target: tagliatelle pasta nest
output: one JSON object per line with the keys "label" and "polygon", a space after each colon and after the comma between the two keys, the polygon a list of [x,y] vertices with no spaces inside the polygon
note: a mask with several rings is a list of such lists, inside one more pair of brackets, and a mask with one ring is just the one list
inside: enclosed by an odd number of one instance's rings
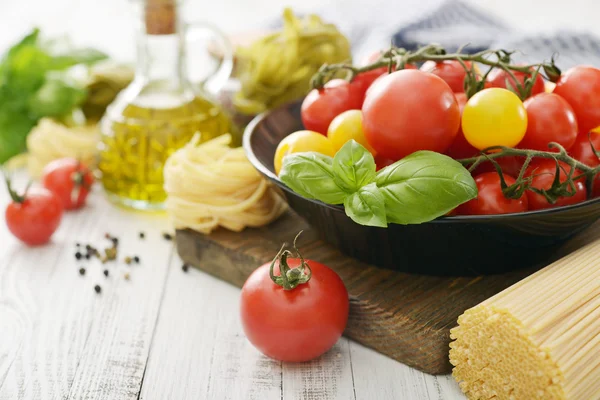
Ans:
{"label": "tagliatelle pasta nest", "polygon": [[241,231],[245,228],[263,226],[278,218],[287,208],[287,204],[276,190],[254,168],[246,157],[242,148],[230,148],[231,136],[226,134],[199,145],[200,135],[196,134],[187,145],[170,156],[164,168],[164,187],[167,194],[166,207],[176,229],[188,228],[207,234],[221,226],[233,231]]}

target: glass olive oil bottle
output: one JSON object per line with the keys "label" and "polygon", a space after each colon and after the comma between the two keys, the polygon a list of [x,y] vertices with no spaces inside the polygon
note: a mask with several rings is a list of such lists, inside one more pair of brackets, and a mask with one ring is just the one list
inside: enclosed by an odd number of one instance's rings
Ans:
{"label": "glass olive oil bottle", "polygon": [[135,4],[141,16],[137,45],[138,56],[135,77],[132,83],[111,104],[101,122],[102,137],[99,166],[102,176],[101,181],[110,199],[120,204],[138,209],[161,209],[166,196],[163,187],[163,167],[167,158],[176,150],[182,147],[198,132],[202,141],[208,140],[231,130],[232,126],[229,118],[218,105],[192,85],[187,78],[184,34],[186,29],[178,17],[179,0],[136,0]]}

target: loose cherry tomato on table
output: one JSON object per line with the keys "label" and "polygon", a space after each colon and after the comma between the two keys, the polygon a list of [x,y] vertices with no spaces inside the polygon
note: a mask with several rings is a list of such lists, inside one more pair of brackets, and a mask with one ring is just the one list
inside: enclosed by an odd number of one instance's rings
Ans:
{"label": "loose cherry tomato on table", "polygon": [[376,152],[386,158],[398,160],[418,150],[430,150],[442,153],[446,151],[456,136],[460,122],[460,110],[453,92],[442,79],[432,74],[417,70],[401,70],[385,76],[370,88],[363,104],[363,127],[367,140]]}
{"label": "loose cherry tomato on table", "polygon": [[366,140],[362,125],[362,111],[358,110],[348,110],[335,117],[328,129],[327,136],[330,140],[336,152],[347,142],[352,139],[363,146],[373,154],[375,154],[375,152]]}
{"label": "loose cherry tomato on table", "polygon": [[[460,126],[456,136],[454,140],[446,152],[446,156],[447,155],[455,159],[461,159],[474,157],[480,153],[480,151],[471,145],[466,139],[462,130],[462,126]],[[466,93],[455,93],[456,98],[461,114],[467,101]]]}
{"label": "loose cherry tomato on table", "polygon": [[567,150],[573,145],[577,137],[578,132],[578,128],[575,114],[568,102],[558,95],[553,93],[541,93],[526,100],[524,104],[527,114],[527,129],[523,140],[519,143],[519,147],[525,149],[531,149],[545,151],[549,151],[548,143],[555,142],[561,145]]}
{"label": "loose cherry tomato on table", "polygon": [[527,114],[523,104],[516,94],[508,90],[499,88],[490,88],[478,92],[467,101],[462,114],[462,128],[465,138],[471,145],[480,150],[493,146],[500,146],[515,147],[523,138],[527,128]]}
{"label": "loose cherry tomato on table", "polygon": [[[574,158],[592,168],[596,167],[600,164],[600,160],[593,151],[592,147],[598,151],[600,151],[600,133],[595,133],[593,132],[589,134],[580,134],[577,138],[574,144],[569,151],[570,155]],[[600,174],[597,174],[594,180],[592,197],[596,197],[600,196]]]}
{"label": "loose cherry tomato on table", "polygon": [[338,115],[344,111],[355,109],[360,109],[363,101],[364,91],[357,86],[350,85],[350,83],[342,79],[335,79],[326,83],[322,89],[313,89],[305,98],[301,106],[301,118],[306,129],[320,133],[325,135],[332,120]]}
{"label": "loose cherry tomato on table", "polygon": [[58,227],[62,217],[63,209],[60,201],[58,197],[48,190],[43,188],[28,188],[23,195],[19,195],[13,190],[9,179],[7,177],[7,186],[12,201],[7,207],[5,213],[5,218],[9,231],[16,237],[23,242],[31,246],[41,245],[47,242]]}
{"label": "loose cherry tomato on table", "polygon": [[[491,71],[487,77],[485,85],[486,88],[503,88],[518,92],[517,86],[515,81],[504,69],[496,68]],[[531,90],[530,96],[545,92],[545,86],[543,77],[538,72],[538,74]],[[523,86],[526,77],[531,77],[531,74],[525,74],[524,72],[516,71],[512,71],[513,74],[517,79],[519,85]]]}
{"label": "loose cherry tomato on table", "polygon": [[[466,75],[466,70],[460,62],[455,60],[447,60],[439,62],[430,61],[425,62],[420,69],[423,71],[431,73],[438,76],[442,79],[449,85],[453,92],[459,93],[464,92],[464,83]],[[464,64],[469,68],[471,68],[471,62],[467,61]]]}
{"label": "loose cherry tomato on table", "polygon": [[553,92],[562,97],[571,105],[577,118],[579,133],[586,134],[593,129],[600,126],[600,69],[589,66],[576,66],[563,73],[559,79]]}
{"label": "loose cherry tomato on table", "polygon": [[[524,193],[519,199],[512,199],[505,197],[502,191],[500,177],[497,172],[487,172],[474,177],[478,190],[478,197],[463,204],[456,209],[457,213],[463,215],[485,215],[502,214],[524,212],[528,210],[528,199]],[[504,173],[505,183],[509,186],[516,182],[515,178]]]}
{"label": "loose cherry tomato on table", "polygon": [[[542,195],[530,190],[526,191],[530,210],[537,210],[557,207],[575,204],[586,200],[587,196],[587,191],[585,185],[585,180],[582,178],[574,182],[575,188],[574,196],[567,196],[559,197],[553,205]],[[539,159],[531,162],[525,174],[526,177],[533,177],[531,187],[546,190],[550,189],[555,178],[556,172],[556,162],[551,159]],[[559,178],[561,183],[566,182],[567,173],[572,169],[569,165],[559,160],[560,168]],[[573,176],[578,176],[583,172],[576,170]]]}
{"label": "loose cherry tomato on table", "polygon": [[274,158],[274,166],[276,174],[278,175],[283,165],[283,159],[286,155],[294,153],[312,151],[333,157],[336,152],[331,141],[326,137],[314,131],[302,130],[293,133],[284,138],[279,144],[276,150]]}
{"label": "loose cherry tomato on table", "polygon": [[68,210],[81,208],[84,205],[94,180],[92,173],[88,168],[77,160],[72,158],[62,158],[51,162],[44,168],[43,173],[42,183],[44,187],[54,193],[61,201],[64,209]]}
{"label": "loose cherry tomato on table", "polygon": [[248,340],[265,355],[277,360],[291,362],[303,362],[319,357],[333,346],[341,336],[347,323],[349,308],[348,294],[343,282],[335,272],[320,262],[302,259],[294,244],[294,251],[286,253],[279,252],[272,263],[266,263],[252,273],[242,288],[240,313],[243,329]]}

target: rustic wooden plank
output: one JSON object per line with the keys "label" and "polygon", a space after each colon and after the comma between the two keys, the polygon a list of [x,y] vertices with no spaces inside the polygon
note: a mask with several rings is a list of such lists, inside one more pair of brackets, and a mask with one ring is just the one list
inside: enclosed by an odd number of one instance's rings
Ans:
{"label": "rustic wooden plank", "polygon": [[[283,363],[283,399],[290,399],[317,400],[323,399],[340,400],[356,400],[353,371],[351,363],[350,346],[348,339],[342,337],[334,347],[318,359],[303,363]],[[377,357],[370,362],[378,363]]]}
{"label": "rustic wooden plank", "polygon": [[148,400],[179,399],[230,399],[234,400],[251,399],[262,400],[281,399],[282,370],[281,363],[262,356],[244,337],[239,320],[239,290],[208,275],[192,269],[187,274],[181,271],[179,258],[174,258],[169,273],[164,297],[143,383],[140,399]]}
{"label": "rustic wooden plank", "polygon": [[[304,229],[300,244],[305,257],[316,259],[334,268],[344,281],[349,292],[351,305],[349,322],[345,335],[397,360],[431,374],[444,374],[450,372],[451,367],[448,361],[449,329],[456,325],[456,319],[461,313],[531,273],[534,269],[515,271],[507,274],[483,277],[442,277],[413,275],[375,268],[343,255],[338,250],[318,239],[318,235],[301,219],[292,213],[288,214],[268,227],[247,230],[241,234],[219,230],[208,236],[187,230],[177,231],[178,252],[185,261],[237,286],[241,286],[249,274],[259,265],[270,260],[279,248],[283,240],[291,241],[299,230]],[[556,252],[556,257],[566,254],[600,234],[600,226],[598,224]]]}

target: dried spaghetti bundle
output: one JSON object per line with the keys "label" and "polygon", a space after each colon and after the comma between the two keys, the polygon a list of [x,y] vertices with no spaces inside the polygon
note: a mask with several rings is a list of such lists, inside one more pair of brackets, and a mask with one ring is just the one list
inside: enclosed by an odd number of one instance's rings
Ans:
{"label": "dried spaghetti bundle", "polygon": [[557,399],[591,400],[600,399],[600,263],[600,243],[592,243],[569,256],[545,268],[478,305],[466,311],[458,320],[459,326],[451,330],[450,361],[454,366],[453,375],[470,399],[542,399],[546,400]]}
{"label": "dried spaghetti bundle", "polygon": [[235,231],[240,231],[247,227],[256,227],[266,225],[281,215],[287,208],[287,204],[269,183],[259,175],[247,159],[242,148],[230,148],[231,135],[223,135],[199,145],[200,136],[196,134],[187,145],[170,156],[164,168],[164,185],[167,195],[166,208],[176,228],[189,228],[207,234],[219,226]]}

